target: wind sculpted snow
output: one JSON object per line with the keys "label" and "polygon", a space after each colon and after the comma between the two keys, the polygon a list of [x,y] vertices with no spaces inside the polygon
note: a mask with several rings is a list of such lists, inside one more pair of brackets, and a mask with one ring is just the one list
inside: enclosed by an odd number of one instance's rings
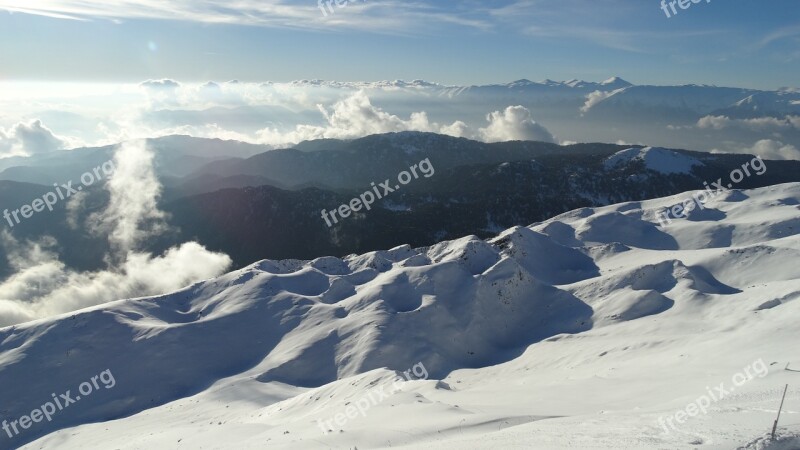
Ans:
{"label": "wind sculpted snow", "polygon": [[[416,250],[406,246],[342,258],[327,257],[309,261],[265,261],[165,296],[127,300],[0,330],[0,386],[0,405],[4,417],[18,418],[49,399],[51,393],[74,389],[90,375],[110,368],[116,378],[115,389],[101,391],[12,438],[0,434],[0,448],[11,448],[42,438],[30,447],[58,442],[60,448],[86,448],[99,441],[110,448],[169,448],[179,440],[189,448],[208,443],[217,449],[236,441],[236,447],[317,448],[353,445],[375,448],[402,445],[484,448],[535,439],[544,448],[571,448],[567,441],[617,449],[622,438],[633,448],[682,448],[699,439],[712,449],[753,440],[768,421],[773,389],[787,377],[778,369],[688,428],[685,434],[661,435],[654,417],[681,407],[710,384],[758,358],[775,364],[800,363],[786,344],[800,335],[795,317],[800,303],[800,240],[798,234],[800,184],[787,184],[716,198],[711,206],[725,214],[717,220],[684,221],[659,229],[654,212],[672,203],[672,197],[575,211],[529,227],[515,227],[486,242],[472,236]],[[314,422],[328,418],[391,375],[420,363],[426,367],[431,380],[410,381],[362,419],[349,422],[341,432],[323,435]],[[600,431],[609,426],[608,410],[614,410],[619,432],[606,440]],[[727,227],[727,243],[714,236],[719,227]],[[796,388],[788,400],[800,399]]]}

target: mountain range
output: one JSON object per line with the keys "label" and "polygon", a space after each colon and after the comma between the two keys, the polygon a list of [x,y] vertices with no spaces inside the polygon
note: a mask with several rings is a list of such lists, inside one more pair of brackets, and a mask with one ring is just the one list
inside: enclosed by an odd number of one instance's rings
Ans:
{"label": "mountain range", "polygon": [[[162,138],[148,141],[155,154],[155,170],[164,184],[160,206],[169,215],[170,231],[147,241],[146,250],[159,253],[179,243],[195,240],[213,250],[229,254],[238,268],[261,259],[311,259],[324,255],[344,255],[405,244],[424,246],[470,234],[485,238],[509,227],[542,221],[571,209],[667,196],[704,187],[752,160],[753,156],[698,153],[689,151],[601,144],[577,144],[568,146],[531,142],[484,143],[428,133],[406,132],[371,136],[350,141],[333,140],[311,141],[292,148],[258,153],[259,147],[233,142],[182,137]],[[11,209],[29,202],[55,181],[63,182],[111,158],[111,147],[63,152],[60,166],[38,166],[40,160],[32,159],[29,167],[13,167],[1,172],[0,204]],[[35,238],[49,233],[60,243],[62,260],[72,267],[85,270],[98,268],[109,245],[103,236],[92,236],[81,227],[69,227],[66,205],[60,204],[53,213],[38,215],[10,231],[17,238]],[[320,211],[331,210],[370,189],[372,183],[390,179],[424,159],[429,159],[436,173],[429,178],[422,177],[376,203],[371,211],[363,211],[329,229]],[[734,187],[751,188],[800,181],[800,161],[766,161],[765,173],[744,178]],[[100,184],[88,190],[84,207],[70,216],[79,223],[105,207],[109,197]],[[189,167],[181,167],[180,160],[204,161]],[[679,169],[665,172],[661,159]]]}
{"label": "mountain range", "polygon": [[[669,227],[659,226],[657,213],[698,192],[650,200],[579,208],[527,227],[514,226],[485,241],[474,235],[417,248],[408,245],[341,258],[327,256],[309,260],[266,260],[163,296],[120,301],[31,323],[0,329],[0,386],[25,385],[25,389],[0,389],[4,417],[18,418],[51,398],[51,391],[76,393],[92,373],[114,378],[45,421],[36,422],[17,436],[0,435],[0,446],[80,448],[103,446],[110,448],[315,448],[348,447],[481,448],[526,445],[550,448],[632,448],[785,449],[800,446],[800,430],[792,419],[800,392],[792,383],[778,441],[767,438],[783,386],[796,380],[789,369],[800,365],[791,343],[798,337],[799,271],[800,183],[789,183],[751,190],[729,190]],[[718,384],[726,393],[678,423],[671,418]]]}

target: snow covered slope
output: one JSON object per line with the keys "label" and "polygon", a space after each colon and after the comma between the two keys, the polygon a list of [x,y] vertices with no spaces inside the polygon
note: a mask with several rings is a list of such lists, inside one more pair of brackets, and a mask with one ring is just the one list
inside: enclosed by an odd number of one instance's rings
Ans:
{"label": "snow covered slope", "polygon": [[[266,261],[166,296],[121,301],[69,315],[0,330],[0,416],[10,422],[51,400],[51,393],[79,392],[79,386],[106,369],[114,375],[114,387],[99,389],[12,437],[0,430],[0,448],[118,449],[411,448],[657,449],[662,448],[800,448],[800,371],[797,347],[800,334],[800,184],[787,184],[750,191],[733,191],[715,198],[691,216],[660,229],[655,212],[688,199],[691,193],[655,200],[573,211],[536,225],[509,229],[488,242],[469,237],[421,249],[402,247],[360,255],[304,261]],[[675,415],[722,382],[728,393],[691,418],[676,422]],[[782,419],[782,443],[771,443],[762,435],[770,429],[784,386],[790,385]],[[751,376],[740,387],[731,381],[746,369]]]}
{"label": "snow covered slope", "polygon": [[607,170],[618,166],[628,164],[635,160],[640,160],[644,162],[646,168],[665,174],[690,173],[692,168],[696,166],[701,166],[704,164],[697,159],[673,150],[655,147],[646,147],[642,148],[631,148],[622,150],[607,158],[604,164]]}

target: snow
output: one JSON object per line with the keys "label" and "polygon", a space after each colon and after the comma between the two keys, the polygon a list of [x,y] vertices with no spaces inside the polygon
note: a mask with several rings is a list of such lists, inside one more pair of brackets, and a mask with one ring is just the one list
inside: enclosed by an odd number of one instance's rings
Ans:
{"label": "snow", "polygon": [[[800,433],[800,378],[787,368],[800,369],[797,348],[800,307],[800,184],[787,184],[716,197],[707,204],[722,215],[657,226],[656,212],[689,195],[577,210],[529,227],[514,227],[487,241],[470,236],[420,249],[405,246],[341,258],[328,257],[310,261],[265,261],[161,297],[125,300],[38,322],[0,329],[0,386],[0,411],[8,421],[27,414],[57,393],[73,389],[101,370],[112,370],[117,385],[93,394],[11,439],[0,430],[0,448],[13,448],[40,437],[23,448],[96,449],[326,449],[330,448],[521,449],[796,449]],[[715,386],[728,382],[745,367],[761,359],[770,371],[747,382],[667,434],[658,418],[671,417]],[[386,387],[383,399],[328,433],[321,425],[418,364],[424,364],[428,376]],[[786,383],[789,388],[776,442],[767,437]]]}
{"label": "snow", "polygon": [[635,160],[639,160],[644,161],[646,167],[651,170],[666,174],[689,174],[694,166],[703,166],[703,163],[697,159],[673,150],[655,147],[645,147],[643,148],[629,148],[618,152],[606,159],[605,164],[606,169],[610,169],[627,164]]}

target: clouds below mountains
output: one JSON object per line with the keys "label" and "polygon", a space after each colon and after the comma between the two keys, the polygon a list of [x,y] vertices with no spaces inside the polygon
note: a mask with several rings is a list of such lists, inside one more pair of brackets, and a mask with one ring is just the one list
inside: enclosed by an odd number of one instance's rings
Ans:
{"label": "clouds below mountains", "polygon": [[521,80],[508,84],[481,86],[447,86],[423,81],[341,82],[306,80],[284,83],[220,82],[184,83],[169,79],[150,80],[134,85],[100,86],[94,95],[83,85],[80,100],[38,96],[35,103],[0,99],[0,110],[21,112],[0,118],[0,156],[25,155],[82,145],[111,145],[128,140],[179,134],[285,147],[305,140],[325,138],[351,139],[377,133],[401,131],[426,131],[490,142],[513,140],[534,140],[550,142],[626,142],[703,151],[739,152],[755,148],[776,155],[792,155],[800,143],[800,92],[789,90],[772,92],[702,86],[635,86],[615,77],[600,83],[571,80],[567,82]]}
{"label": "clouds below mountains", "polygon": [[[195,242],[188,242],[169,249],[160,256],[137,251],[143,240],[168,229],[165,215],[155,207],[162,188],[153,173],[153,154],[141,141],[123,144],[116,152],[114,162],[116,170],[106,187],[110,195],[110,203],[106,210],[98,214],[90,214],[86,221],[87,229],[109,238],[112,250],[106,257],[107,269],[93,272],[77,272],[66,267],[58,258],[58,241],[48,236],[34,242],[17,240],[7,231],[0,232],[0,242],[15,273],[0,284],[0,327],[67,312],[119,299],[159,294],[174,291],[192,283],[219,275],[229,268],[231,260],[227,255],[211,252]],[[80,200],[71,206],[80,208]]]}
{"label": "clouds below mountains", "polygon": [[284,132],[269,128],[258,131],[258,142],[272,145],[294,144],[307,140],[328,138],[337,139],[352,139],[374,134],[405,131],[423,131],[482,140],[486,142],[497,142],[515,140],[530,140],[554,142],[554,137],[546,128],[534,121],[529,110],[522,106],[509,106],[504,112],[496,111],[487,115],[489,126],[475,130],[460,120],[448,125],[443,125],[430,121],[426,112],[413,112],[407,121],[372,105],[369,98],[362,90],[334,104],[330,110],[322,105],[317,105],[326,122],[325,126],[297,125],[294,131]]}
{"label": "clouds below mountains", "polygon": [[510,106],[502,112],[498,111],[488,114],[489,127],[479,129],[479,135],[484,142],[499,142],[513,140],[521,140],[551,142],[555,142],[553,135],[544,127],[534,121],[529,110],[522,106]]}
{"label": "clouds below mountains", "polygon": [[9,156],[23,156],[63,149],[69,145],[66,139],[58,137],[38,119],[30,121],[17,123],[7,130],[0,129],[0,157]]}

